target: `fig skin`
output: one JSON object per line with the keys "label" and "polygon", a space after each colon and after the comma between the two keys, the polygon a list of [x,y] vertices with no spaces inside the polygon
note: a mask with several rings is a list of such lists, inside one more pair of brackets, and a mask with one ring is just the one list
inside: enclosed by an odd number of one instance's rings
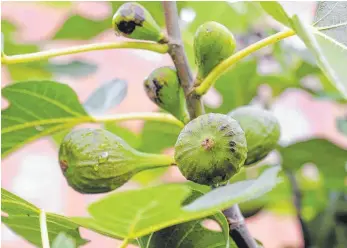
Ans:
{"label": "fig skin", "polygon": [[261,160],[267,156],[273,149],[275,149],[280,137],[280,127],[279,123],[277,119],[270,111],[263,109],[259,107],[251,106],[242,106],[230,112],[228,115],[237,120],[244,131],[245,132],[248,146],[248,151],[247,158],[244,165],[251,165]]}
{"label": "fig skin", "polygon": [[116,33],[128,38],[153,41],[160,43],[167,43],[167,38],[162,32],[160,28],[152,16],[141,4],[134,2],[128,2],[119,7],[117,11],[114,15],[112,21],[112,25]]}
{"label": "fig skin", "polygon": [[188,123],[180,133],[175,146],[175,160],[181,172],[187,179],[200,184],[211,185],[218,185],[226,182],[242,168],[247,155],[247,146],[245,134],[236,120],[226,115],[220,114],[210,113],[198,117]]}
{"label": "fig skin", "polygon": [[214,67],[224,60],[232,55],[236,47],[236,43],[233,35],[226,27],[219,23],[212,21],[203,24],[198,28],[195,34],[194,41],[195,62],[198,68],[197,81],[198,85],[210,72]]}
{"label": "fig skin", "polygon": [[165,160],[164,155],[150,154],[140,152],[134,149],[123,140],[114,134],[106,130],[100,129],[84,128],[74,130],[65,136],[60,146],[59,153],[59,161],[61,169],[69,185],[78,192],[86,194],[93,193],[103,193],[111,191],[121,186],[137,173],[143,170],[165,166]]}
{"label": "fig skin", "polygon": [[175,68],[169,66],[165,66],[156,69],[145,79],[144,83],[144,87],[147,95],[151,100],[153,102],[157,104],[158,106],[174,115],[175,117],[185,123],[189,121],[189,114],[187,109],[185,97],[183,89],[180,84],[180,82]]}

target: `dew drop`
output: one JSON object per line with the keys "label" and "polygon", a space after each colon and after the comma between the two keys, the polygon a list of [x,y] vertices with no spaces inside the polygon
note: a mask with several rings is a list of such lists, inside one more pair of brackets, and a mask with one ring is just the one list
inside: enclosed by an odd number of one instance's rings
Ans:
{"label": "dew drop", "polygon": [[99,165],[97,164],[95,165],[94,165],[93,169],[96,171],[100,170],[99,169]]}
{"label": "dew drop", "polygon": [[100,156],[98,157],[98,161],[99,163],[103,163],[107,162],[109,155],[109,153],[107,152],[102,152]]}

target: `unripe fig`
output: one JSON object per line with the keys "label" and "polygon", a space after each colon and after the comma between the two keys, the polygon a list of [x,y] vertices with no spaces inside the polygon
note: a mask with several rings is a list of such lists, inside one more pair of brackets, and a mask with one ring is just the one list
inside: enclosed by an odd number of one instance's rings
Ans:
{"label": "unripe fig", "polygon": [[247,146],[245,134],[236,120],[226,115],[210,113],[198,117],[188,123],[180,133],[175,146],[175,160],[181,172],[187,179],[200,184],[211,185],[217,185],[225,182],[240,170],[246,158],[247,152]]}
{"label": "unripe fig", "polygon": [[149,12],[141,5],[137,3],[133,2],[129,2],[122,5],[117,11],[114,15],[112,20],[112,24],[115,31],[122,36],[134,39],[147,40],[153,41],[161,43],[167,43],[166,36],[162,32],[160,28]]}
{"label": "unripe fig", "polygon": [[168,66],[155,69],[145,80],[144,83],[144,87],[147,94],[150,99],[160,107],[165,110],[169,112],[175,116],[180,120],[184,122],[189,122],[189,114],[187,110],[185,97],[183,89],[180,84],[179,78],[175,69]]}
{"label": "unripe fig", "polygon": [[239,122],[240,126],[244,131],[246,135],[248,150],[247,157],[245,165],[249,165],[259,161],[267,156],[269,152],[275,148],[280,137],[280,127],[279,123],[277,119],[270,111],[260,108],[253,106],[243,106],[238,108],[227,114]]}
{"label": "unripe fig", "polygon": [[59,161],[61,169],[69,185],[77,191],[83,193],[102,193],[111,191],[121,186],[129,180],[135,174],[143,170],[170,165],[173,161],[173,159],[165,155],[143,153],[136,150],[131,147],[123,140],[109,131],[101,129],[84,128],[71,131],[63,140],[60,146],[59,153]]}
{"label": "unripe fig", "polygon": [[230,31],[226,27],[221,24],[216,22],[211,21],[203,24],[196,30],[194,41],[195,61],[198,67],[197,81],[202,81],[209,73],[214,67],[227,58],[232,55],[235,49],[236,45],[235,39]]}

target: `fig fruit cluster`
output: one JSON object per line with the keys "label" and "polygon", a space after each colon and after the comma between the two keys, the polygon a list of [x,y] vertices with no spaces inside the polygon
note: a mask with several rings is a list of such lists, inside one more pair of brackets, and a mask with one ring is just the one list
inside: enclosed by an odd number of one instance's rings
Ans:
{"label": "fig fruit cluster", "polygon": [[[101,129],[79,129],[71,131],[64,139],[59,149],[59,161],[61,169],[70,186],[81,193],[101,193],[113,190],[121,186],[129,180],[138,172],[175,163],[186,178],[197,183],[216,186],[225,183],[243,167],[254,164],[266,157],[277,145],[280,135],[280,129],[278,121],[269,111],[252,106],[245,106],[237,108],[226,115],[215,113],[206,114],[191,120],[187,108],[185,95],[175,68],[167,66],[155,69],[144,81],[144,89],[150,100],[186,124],[179,134],[175,145],[174,160],[166,155],[145,153],[135,150],[119,137],[108,131]],[[227,28],[216,22],[208,22],[203,24],[197,29],[194,40],[195,61],[198,69],[195,84],[199,85],[216,66],[232,55],[236,47],[233,35]],[[138,3],[130,2],[122,5],[114,15],[112,22],[115,31],[128,38],[146,40],[162,43],[168,42],[160,28],[148,11]]]}

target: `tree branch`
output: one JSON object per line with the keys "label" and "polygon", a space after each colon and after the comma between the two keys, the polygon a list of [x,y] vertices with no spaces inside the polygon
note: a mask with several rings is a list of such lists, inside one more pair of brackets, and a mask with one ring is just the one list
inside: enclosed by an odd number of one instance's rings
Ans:
{"label": "tree branch", "polygon": [[239,248],[257,248],[258,246],[254,239],[252,237],[249,231],[246,226],[243,215],[242,214],[238,205],[239,204],[236,204],[231,207],[223,211],[223,213],[227,219],[227,220],[229,224],[229,233],[231,237],[235,243]]}
{"label": "tree branch", "polygon": [[204,113],[204,109],[200,97],[198,97],[193,94],[189,94],[193,86],[193,76],[186,57],[180,31],[178,19],[178,13],[176,3],[175,1],[163,1],[163,6],[165,14],[166,23],[167,31],[169,38],[169,53],[175,65],[182,86],[187,97],[187,104],[191,119],[193,119],[200,115]]}
{"label": "tree branch", "polygon": [[287,168],[286,173],[288,178],[290,182],[292,189],[293,199],[293,203],[295,207],[297,217],[300,223],[303,238],[304,242],[304,248],[308,248],[311,246],[310,235],[308,229],[308,228],[302,217],[301,213],[302,199],[302,195],[301,193],[294,174],[289,170]]}
{"label": "tree branch", "polygon": [[12,55],[11,56],[3,55],[1,57],[1,62],[4,64],[12,64],[25,63],[43,60],[58,56],[79,53],[98,50],[115,49],[127,48],[136,49],[140,49],[152,51],[164,54],[168,52],[168,44],[159,44],[147,42],[110,42],[108,43],[100,43],[84,45],[77,46],[59,49],[55,49],[33,53],[26,54]]}
{"label": "tree branch", "polygon": [[[188,64],[181,37],[178,20],[177,6],[175,1],[164,1],[163,4],[165,14],[167,31],[169,38],[169,53],[176,67],[179,78],[187,99],[187,104],[191,119],[193,119],[204,113],[204,108],[201,100],[201,96],[192,93],[193,85],[193,76]],[[229,223],[230,229],[230,235],[238,246],[240,248],[257,248],[257,244],[250,234],[244,222],[244,219],[237,204],[236,204],[223,212]]]}

